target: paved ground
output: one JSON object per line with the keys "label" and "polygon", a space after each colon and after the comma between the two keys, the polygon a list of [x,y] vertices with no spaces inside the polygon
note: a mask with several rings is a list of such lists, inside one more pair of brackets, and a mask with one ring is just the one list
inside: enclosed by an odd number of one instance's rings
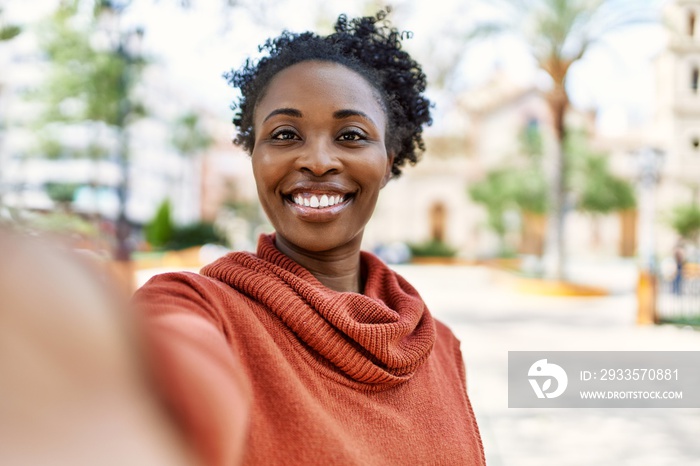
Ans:
{"label": "paved ground", "polygon": [[487,269],[469,267],[398,266],[397,270],[419,290],[435,315],[449,325],[460,339],[466,360],[469,392],[481,428],[489,466],[677,466],[700,465],[700,409],[508,409],[507,404],[507,351],[514,350],[700,350],[700,332],[668,326],[640,327],[635,325],[636,299],[632,291],[634,278],[628,266],[609,269],[581,268],[585,275],[601,284],[610,284],[616,294],[602,298],[560,298],[527,296],[514,293]]}

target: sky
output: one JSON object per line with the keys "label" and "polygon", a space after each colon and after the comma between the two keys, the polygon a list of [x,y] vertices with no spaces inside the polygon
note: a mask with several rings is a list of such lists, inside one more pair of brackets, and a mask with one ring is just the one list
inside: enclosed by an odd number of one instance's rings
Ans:
{"label": "sky", "polygon": [[[122,20],[122,29],[144,26],[143,52],[163,66],[175,86],[215,114],[230,115],[229,104],[236,95],[221,76],[225,71],[240,66],[247,57],[256,55],[258,45],[284,28],[294,31],[329,29],[332,19],[342,12],[352,15],[364,14],[363,3],[344,0],[239,0],[244,6],[226,12],[223,6],[224,0],[191,0],[192,6],[186,9],[180,8],[177,0],[134,0]],[[646,24],[607,36],[601,46],[595,47],[571,70],[569,90],[574,105],[582,109],[598,109],[599,126],[603,132],[614,133],[624,131],[627,127],[648,123],[653,114],[654,82],[652,59],[664,48],[665,38],[661,26]],[[480,6],[476,1],[453,0],[433,1],[395,0],[390,18],[395,27],[415,33],[405,45],[406,49],[422,63],[430,81],[437,67],[450,63],[457,51],[442,39],[446,35],[462,33],[477,20],[499,11]],[[519,85],[526,86],[533,83],[541,85],[546,81],[534,65],[525,47],[515,39],[486,40],[469,46],[451,83],[453,89],[466,90],[482,84],[496,69],[503,69]],[[49,13],[58,0],[1,0],[7,19],[23,22],[31,21]],[[449,105],[449,100],[431,88],[432,100]],[[662,0],[636,0],[641,4],[660,4]]]}

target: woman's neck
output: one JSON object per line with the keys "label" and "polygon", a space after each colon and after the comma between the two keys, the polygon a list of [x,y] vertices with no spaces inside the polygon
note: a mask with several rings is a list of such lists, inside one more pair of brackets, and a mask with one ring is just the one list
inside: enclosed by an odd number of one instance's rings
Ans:
{"label": "woman's neck", "polygon": [[351,244],[329,251],[318,252],[301,249],[290,243],[277,234],[275,240],[275,246],[288,257],[307,269],[315,278],[325,286],[336,291],[363,293],[363,278],[361,273],[359,240],[356,244]]}

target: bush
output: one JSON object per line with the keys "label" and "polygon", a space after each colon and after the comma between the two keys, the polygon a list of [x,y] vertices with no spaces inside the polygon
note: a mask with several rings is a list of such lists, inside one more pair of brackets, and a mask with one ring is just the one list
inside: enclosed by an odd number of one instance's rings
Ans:
{"label": "bush", "polygon": [[76,192],[81,186],[81,184],[75,183],[49,182],[45,185],[47,195],[55,202],[61,204],[68,205],[74,201]]}
{"label": "bush", "polygon": [[441,241],[432,240],[421,243],[408,244],[411,252],[414,257],[454,257],[458,253],[456,249]]}
{"label": "bush", "polygon": [[145,226],[144,231],[146,240],[153,248],[158,249],[179,250],[187,248],[211,243],[218,244],[223,244],[223,238],[216,232],[213,224],[206,222],[197,222],[180,226],[174,225],[171,219],[171,205],[169,200],[165,200],[160,206],[150,223]]}
{"label": "bush", "polygon": [[213,224],[206,222],[198,222],[173,228],[171,239],[167,244],[168,249],[176,250],[185,249],[190,247],[213,243],[216,244],[223,244],[223,239],[217,233],[214,228]]}
{"label": "bush", "polygon": [[161,203],[152,220],[144,227],[144,233],[146,241],[154,248],[164,248],[172,240],[174,228],[171,218],[171,208],[170,201],[166,199]]}

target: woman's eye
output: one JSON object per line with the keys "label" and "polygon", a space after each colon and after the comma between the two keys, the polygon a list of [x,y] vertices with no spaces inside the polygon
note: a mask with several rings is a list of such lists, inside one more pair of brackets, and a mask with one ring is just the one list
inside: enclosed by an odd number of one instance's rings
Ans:
{"label": "woman's eye", "polygon": [[298,139],[298,137],[296,133],[290,130],[284,130],[276,131],[271,135],[271,139],[276,140],[291,140]]}
{"label": "woman's eye", "polygon": [[341,141],[348,141],[352,142],[364,140],[366,139],[366,137],[363,133],[356,131],[349,131],[340,135],[338,139]]}

